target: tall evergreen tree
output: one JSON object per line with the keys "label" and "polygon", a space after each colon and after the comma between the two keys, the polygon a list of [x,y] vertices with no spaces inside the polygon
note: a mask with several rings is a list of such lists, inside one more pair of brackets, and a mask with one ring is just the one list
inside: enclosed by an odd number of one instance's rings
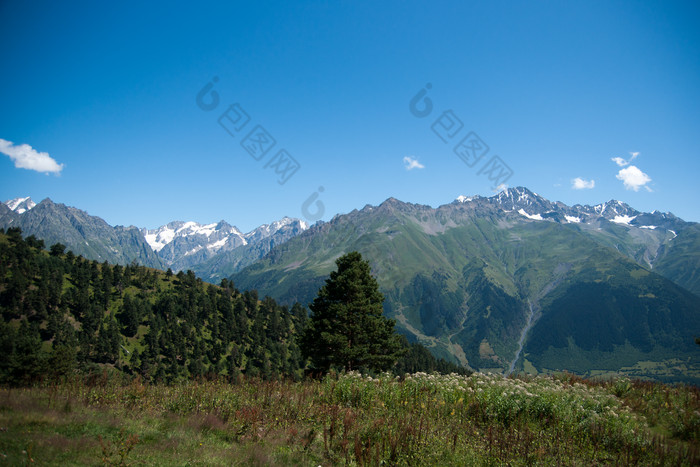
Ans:
{"label": "tall evergreen tree", "polygon": [[303,332],[300,343],[304,356],[310,359],[312,367],[325,372],[332,367],[348,370],[367,369],[377,371],[386,370],[392,366],[404,351],[399,335],[394,332],[395,322],[382,316],[384,296],[379,292],[377,280],[371,276],[369,263],[363,260],[359,252],[351,252],[341,257],[336,261],[337,271],[332,272],[310,307],[312,313],[307,326]]}

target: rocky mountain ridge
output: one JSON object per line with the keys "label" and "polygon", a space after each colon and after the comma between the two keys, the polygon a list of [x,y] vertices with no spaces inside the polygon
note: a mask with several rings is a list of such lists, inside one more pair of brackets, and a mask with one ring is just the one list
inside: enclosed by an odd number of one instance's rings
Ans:
{"label": "rocky mountain ridge", "polygon": [[201,224],[196,222],[174,221],[155,229],[116,226],[112,227],[102,219],[75,208],[55,203],[48,198],[37,204],[29,197],[12,199],[0,204],[0,227],[20,227],[25,235],[34,235],[50,243],[63,243],[76,253],[91,259],[119,264],[127,264],[134,261],[147,266],[159,268],[170,268],[176,271],[191,269],[197,272],[202,271],[206,280],[216,282],[258,259],[268,252],[270,248],[306,230],[308,226],[304,221],[287,217],[258,227],[247,233],[242,233],[239,229],[223,220],[214,224]]}

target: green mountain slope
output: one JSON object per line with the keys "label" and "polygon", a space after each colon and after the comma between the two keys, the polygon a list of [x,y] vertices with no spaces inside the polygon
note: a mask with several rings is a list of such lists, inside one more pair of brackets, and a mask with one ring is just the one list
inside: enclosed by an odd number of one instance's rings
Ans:
{"label": "green mountain slope", "polygon": [[700,296],[700,225],[694,224],[679,231],[676,237],[671,240],[672,246],[666,244],[660,251],[658,259],[654,263],[653,270],[666,277],[683,287]]}
{"label": "green mountain slope", "polygon": [[635,265],[620,263],[617,268],[605,272],[610,278],[602,282],[599,272],[585,271],[576,282],[567,283],[542,300],[542,316],[532,329],[524,350],[526,359],[536,368],[542,370],[567,370],[590,375],[616,372],[622,368],[629,375],[657,378],[661,380],[698,383],[699,351],[693,339],[700,333],[697,297],[661,276],[638,269]]}
{"label": "green mountain slope", "polygon": [[[455,203],[435,208],[389,200],[377,207],[369,206],[313,227],[303,234],[274,249],[261,261],[233,275],[232,280],[242,288],[253,287],[286,303],[297,301],[307,304],[332,267],[334,259],[348,251],[356,250],[368,259],[386,297],[385,313],[397,320],[397,327],[410,338],[424,343],[436,354],[475,368],[505,371],[524,368],[524,358],[518,358],[522,336],[529,370],[573,369],[581,373],[628,366],[629,359],[616,359],[616,345],[631,345],[640,357],[652,359],[661,364],[674,354],[692,359],[689,368],[673,372],[672,377],[700,376],[692,334],[700,334],[700,299],[634,262],[628,255],[592,236],[587,225],[532,220],[513,210],[508,211],[484,199],[469,203]],[[632,326],[633,317],[623,313],[627,308],[606,308],[611,326],[621,320],[628,325],[613,335],[600,334],[601,343],[586,361],[575,367],[556,360],[556,352],[533,343],[559,322],[553,319],[581,297],[579,286],[590,283],[613,284],[605,295],[636,309],[641,304],[629,298],[649,293],[658,298],[645,303],[644,316],[661,327],[653,330]],[[653,321],[664,310],[684,316],[681,320]],[[581,345],[583,337],[564,326],[562,331]],[[601,220],[614,233],[622,234],[617,225]],[[655,353],[650,354],[643,342],[654,342]],[[646,336],[641,340],[631,337],[636,331]]]}
{"label": "green mountain slope", "polygon": [[602,221],[589,224],[580,224],[581,229],[592,239],[601,244],[614,249],[636,262],[643,267],[648,268],[699,296],[700,296],[700,225],[681,221],[673,222],[671,226],[677,230],[667,229],[648,229]]}

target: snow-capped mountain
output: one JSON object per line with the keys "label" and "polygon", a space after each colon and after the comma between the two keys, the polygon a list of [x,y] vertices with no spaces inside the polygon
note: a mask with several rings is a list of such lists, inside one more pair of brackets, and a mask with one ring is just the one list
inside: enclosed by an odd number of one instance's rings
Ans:
{"label": "snow-capped mountain", "polygon": [[186,256],[195,253],[203,248],[213,252],[218,251],[225,247],[232,249],[247,243],[241,232],[235,227],[222,220],[218,223],[210,224],[201,224],[194,222],[173,221],[156,229],[142,229],[144,237],[150,246],[165,260],[171,263],[182,254]]}
{"label": "snow-capped mountain", "polygon": [[612,200],[592,206],[588,205],[579,205],[569,206],[561,202],[552,202],[523,187],[515,187],[503,191],[491,197],[472,197],[460,196],[451,204],[475,211],[475,215],[484,215],[495,210],[506,215],[531,221],[554,222],[561,224],[574,224],[602,243],[614,248],[646,267],[656,268],[660,259],[665,257],[670,243],[691,224],[671,214],[655,211],[651,213],[641,212],[618,200]]}
{"label": "snow-capped mountain", "polygon": [[507,189],[489,198],[478,196],[469,197],[462,195],[455,199],[454,204],[475,203],[485,203],[501,209],[506,212],[513,212],[531,220],[552,221],[565,224],[570,223],[596,225],[603,219],[616,224],[651,230],[659,228],[671,231],[686,222],[669,213],[664,213],[657,211],[650,213],[641,212],[618,200],[613,200],[592,206],[588,205],[579,205],[569,206],[563,203],[550,201],[524,187],[515,187]]}
{"label": "snow-capped mountain", "polygon": [[29,197],[25,197],[23,198],[17,198],[3,202],[7,207],[18,214],[22,214],[25,212],[30,210],[36,206],[36,203]]}
{"label": "snow-capped mountain", "polygon": [[161,268],[170,268],[175,271],[191,269],[200,274],[206,274],[206,279],[217,282],[222,278],[262,257],[274,246],[282,243],[309,228],[308,224],[301,220],[286,217],[280,220],[260,226],[246,234],[223,220],[217,223],[203,224],[195,222],[174,221],[155,229],[115,226],[111,226],[102,219],[75,208],[52,202],[48,198],[37,204],[29,197],[20,197],[0,203],[0,228],[20,227],[25,235],[33,235],[46,241],[48,245],[59,242],[64,244],[75,253],[90,259],[118,264],[127,264],[134,261],[147,266]]}
{"label": "snow-capped mountain", "polygon": [[200,277],[212,283],[218,283],[222,279],[228,277],[232,274],[262,258],[273,248],[301,234],[309,228],[308,224],[301,220],[286,217],[278,221],[263,225],[245,234],[244,237],[246,244],[236,248],[219,252],[209,259],[193,266],[192,270]]}
{"label": "snow-capped mountain", "polygon": [[281,220],[272,223],[263,225],[245,234],[235,227],[222,220],[218,223],[202,224],[195,222],[174,221],[155,229],[142,229],[141,231],[146,241],[156,253],[163,263],[174,270],[195,269],[199,265],[220,254],[234,250],[240,247],[257,244],[270,237],[282,236],[286,239],[307,229],[308,225],[303,221],[286,217]]}
{"label": "snow-capped mountain", "polygon": [[257,243],[260,241],[273,235],[281,230],[297,227],[299,227],[302,231],[308,229],[308,224],[302,220],[294,218],[285,217],[282,219],[269,224],[265,224],[258,227],[244,235],[248,243]]}

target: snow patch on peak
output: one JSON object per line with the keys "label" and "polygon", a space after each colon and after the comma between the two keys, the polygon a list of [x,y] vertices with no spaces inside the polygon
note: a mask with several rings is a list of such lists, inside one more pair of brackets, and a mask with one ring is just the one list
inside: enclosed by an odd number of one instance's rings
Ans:
{"label": "snow patch on peak", "polygon": [[292,223],[296,220],[285,216],[284,218],[278,221],[273,222],[269,227],[273,230],[271,231],[276,231],[285,226],[292,224]]}
{"label": "snow patch on peak", "polygon": [[193,221],[186,221],[188,222],[184,222],[180,228],[175,232],[178,233],[184,230],[188,230],[193,228],[193,227],[197,225],[197,223]]}
{"label": "snow patch on peak", "polygon": [[472,197],[468,197],[463,195],[461,195],[456,198],[456,199],[459,203],[463,203],[472,201],[473,199]]}
{"label": "snow patch on peak", "polygon": [[213,223],[214,224],[209,224],[202,226],[200,226],[194,231],[198,234],[204,235],[208,237],[216,230],[217,224]]}
{"label": "snow patch on peak", "polygon": [[[215,223],[207,224],[201,224],[192,221],[185,222],[173,232],[178,236],[202,235],[207,237],[207,238],[217,231],[219,224]],[[219,231],[231,233],[240,234],[234,226],[229,229],[221,228]]]}
{"label": "snow patch on peak", "polygon": [[11,200],[5,202],[5,203],[10,209],[14,211],[20,204],[29,199],[29,197],[24,197],[26,198],[18,198]]}
{"label": "snow patch on peak", "polygon": [[568,223],[580,223],[582,218],[578,217],[565,215],[565,219],[566,219]]}
{"label": "snow patch on peak", "polygon": [[295,218],[285,217],[282,220],[275,221],[270,224],[264,224],[245,234],[245,238],[259,237],[264,238],[274,234],[278,231],[287,226],[293,225],[294,223],[298,223],[303,230],[308,229],[308,224],[301,220]]}
{"label": "snow patch on peak", "polygon": [[37,204],[29,197],[22,198],[17,198],[9,200],[4,203],[9,209],[19,214],[21,214],[32,209]]}
{"label": "snow patch on peak", "polygon": [[225,237],[211,244],[207,245],[207,249],[212,250],[217,250],[224,246],[228,240],[229,237]]}
{"label": "snow patch on peak", "polygon": [[151,247],[155,252],[158,252],[173,240],[175,236],[175,231],[165,226],[160,229],[153,231],[148,231],[144,236],[145,240]]}
{"label": "snow patch on peak", "polygon": [[653,225],[649,225],[647,226],[640,226],[640,228],[644,229],[648,229],[653,230],[657,228],[658,227]]}
{"label": "snow patch on peak", "polygon": [[203,248],[201,245],[199,245],[194,248],[188,251],[184,254],[184,256],[188,256],[198,252],[199,251]]}
{"label": "snow patch on peak", "polygon": [[616,215],[611,221],[611,222],[619,224],[628,225],[630,225],[630,222],[636,218],[638,216]]}
{"label": "snow patch on peak", "polygon": [[527,218],[534,220],[543,220],[542,216],[539,214],[530,215],[521,208],[518,212],[518,213]]}

